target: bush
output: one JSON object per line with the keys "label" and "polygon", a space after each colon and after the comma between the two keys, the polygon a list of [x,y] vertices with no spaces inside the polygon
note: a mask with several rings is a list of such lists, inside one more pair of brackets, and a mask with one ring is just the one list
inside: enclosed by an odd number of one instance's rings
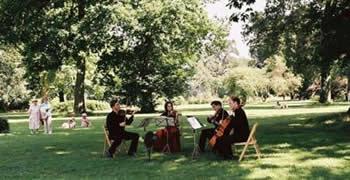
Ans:
{"label": "bush", "polygon": [[[74,106],[74,101],[70,101],[62,102],[54,101],[53,100],[52,105],[54,112],[61,113],[65,113],[72,112],[74,111],[73,104]],[[86,100],[86,111],[90,112],[93,111],[99,111],[108,110],[109,108],[109,104],[106,102],[94,100]]]}
{"label": "bush", "polygon": [[9,124],[7,120],[8,119],[1,118],[0,116],[0,133],[8,133],[9,131]]}

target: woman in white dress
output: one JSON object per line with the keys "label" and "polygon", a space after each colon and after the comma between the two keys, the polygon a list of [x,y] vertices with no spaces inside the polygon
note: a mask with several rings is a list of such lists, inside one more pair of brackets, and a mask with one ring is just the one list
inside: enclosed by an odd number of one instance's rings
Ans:
{"label": "woman in white dress", "polygon": [[41,115],[42,120],[43,118],[44,124],[44,130],[45,134],[52,134],[52,120],[51,107],[48,101],[48,97],[44,97],[42,100],[42,103],[40,107]]}
{"label": "woman in white dress", "polygon": [[37,100],[33,100],[28,111],[29,115],[29,128],[31,132],[31,134],[33,134],[38,131],[38,130],[40,126],[40,107],[37,102],[38,102]]}

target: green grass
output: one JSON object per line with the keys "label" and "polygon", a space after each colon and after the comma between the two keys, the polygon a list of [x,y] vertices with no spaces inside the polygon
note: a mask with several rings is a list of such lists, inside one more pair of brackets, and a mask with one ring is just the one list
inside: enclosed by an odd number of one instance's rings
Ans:
{"label": "green grass", "polygon": [[[10,118],[11,134],[0,136],[0,179],[272,179],[348,179],[350,175],[350,123],[346,120],[341,112],[345,112],[349,106],[345,104],[340,104],[328,106],[315,106],[308,103],[301,103],[286,110],[274,109],[271,104],[263,104],[247,106],[247,113],[251,125],[255,122],[259,123],[257,137],[263,156],[261,160],[256,160],[255,156],[249,156],[240,163],[231,161],[223,161],[210,153],[201,154],[200,158],[196,160],[191,160],[192,144],[192,135],[188,126],[184,125],[184,152],[172,155],[166,155],[155,153],[151,162],[147,162],[142,141],[140,141],[137,158],[130,158],[124,153],[119,155],[113,160],[102,158],[103,140],[102,126],[105,119],[102,114],[93,118],[93,127],[89,129],[62,130],[58,128],[63,121],[54,119],[54,134],[50,136],[45,134],[29,135],[28,127],[25,116],[21,118]],[[196,114],[204,122],[207,114],[212,112],[203,105],[178,108],[185,114]],[[129,130],[144,135],[143,130],[136,127],[142,118],[149,115],[139,114]],[[0,114],[0,116],[16,117],[15,114]],[[254,155],[253,148],[247,154]],[[151,131],[157,128],[151,125]],[[241,150],[240,146],[237,153]]]}

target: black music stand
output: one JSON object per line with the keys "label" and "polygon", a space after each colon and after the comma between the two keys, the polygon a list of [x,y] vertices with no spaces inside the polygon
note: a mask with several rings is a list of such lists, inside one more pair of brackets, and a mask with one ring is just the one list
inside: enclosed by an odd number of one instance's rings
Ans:
{"label": "black music stand", "polygon": [[192,129],[193,139],[193,144],[194,148],[192,152],[192,160],[193,160],[199,157],[200,153],[200,149],[198,144],[196,140],[196,134],[197,134],[196,130],[202,128],[203,126],[198,119],[193,116],[187,116],[187,120],[189,123]]}
{"label": "black music stand", "polygon": [[[169,133],[167,128],[165,128],[166,136],[166,144],[163,149],[162,152],[165,153],[171,153],[171,151],[169,143]],[[169,121],[170,119],[166,117],[164,119],[166,123],[166,127],[170,126],[169,125]]]}
{"label": "black music stand", "polygon": [[142,120],[138,126],[138,128],[141,128],[142,127],[146,133],[146,128],[154,118],[146,118]]}

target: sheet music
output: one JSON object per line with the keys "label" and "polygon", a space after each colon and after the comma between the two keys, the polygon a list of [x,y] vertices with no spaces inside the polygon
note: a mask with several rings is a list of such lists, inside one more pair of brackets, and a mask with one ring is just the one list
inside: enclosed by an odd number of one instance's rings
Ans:
{"label": "sheet music", "polygon": [[203,127],[200,123],[196,118],[192,116],[193,117],[188,117],[187,120],[190,124],[193,129],[201,129],[199,128]]}

